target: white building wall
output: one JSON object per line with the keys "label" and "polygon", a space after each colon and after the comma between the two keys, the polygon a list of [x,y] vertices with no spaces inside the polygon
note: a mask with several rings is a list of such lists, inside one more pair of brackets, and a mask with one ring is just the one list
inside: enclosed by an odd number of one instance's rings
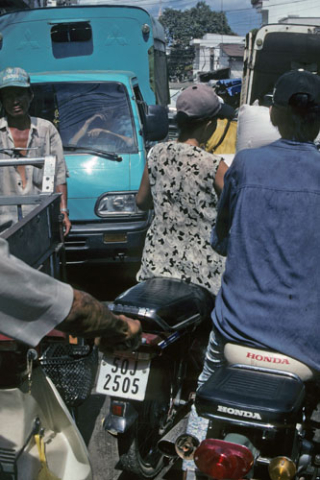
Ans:
{"label": "white building wall", "polygon": [[319,0],[302,0],[298,1],[286,0],[261,0],[253,7],[262,13],[262,24],[273,23],[277,23],[284,18],[292,15],[296,16],[305,17],[319,17],[320,8],[320,4]]}
{"label": "white building wall", "polygon": [[235,58],[231,58],[226,54],[222,51],[221,50],[220,57],[220,68],[230,68],[230,78],[241,78],[243,73],[243,60],[241,59]]}
{"label": "white building wall", "polygon": [[[320,17],[302,17],[291,16],[281,19],[281,23],[294,24],[314,25],[320,26]],[[319,15],[320,13],[320,7],[319,9]]]}
{"label": "white building wall", "polygon": [[230,64],[230,57],[224,53],[225,52],[220,51],[220,58],[219,60],[220,68],[229,68]]}
{"label": "white building wall", "polygon": [[245,40],[245,37],[228,35],[214,34],[207,34],[201,39],[193,39],[189,44],[194,45],[195,49],[195,58],[193,68],[194,77],[196,78],[199,72],[206,72],[219,69],[224,68],[221,64],[220,57],[220,45],[221,43],[225,44],[229,43],[230,44],[235,43],[244,44]]}

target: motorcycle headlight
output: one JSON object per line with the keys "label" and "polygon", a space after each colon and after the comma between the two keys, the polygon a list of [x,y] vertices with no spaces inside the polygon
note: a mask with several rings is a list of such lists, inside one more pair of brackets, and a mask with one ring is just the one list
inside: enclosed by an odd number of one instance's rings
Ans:
{"label": "motorcycle headlight", "polygon": [[136,205],[135,198],[137,192],[114,192],[104,194],[98,198],[95,207],[95,212],[98,216],[103,218],[108,217],[121,216],[136,217],[143,216],[145,212],[141,211]]}

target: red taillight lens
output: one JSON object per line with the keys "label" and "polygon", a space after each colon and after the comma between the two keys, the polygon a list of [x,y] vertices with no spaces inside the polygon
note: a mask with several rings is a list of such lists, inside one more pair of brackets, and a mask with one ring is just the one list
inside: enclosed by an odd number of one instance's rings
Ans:
{"label": "red taillight lens", "polygon": [[200,445],[196,451],[194,457],[194,461],[200,471],[213,478],[218,480],[229,479],[240,479],[247,474],[253,464],[254,459],[250,450],[245,446],[213,439],[205,439]]}
{"label": "red taillight lens", "polygon": [[12,341],[12,340],[11,338],[4,335],[0,334],[0,341]]}
{"label": "red taillight lens", "polygon": [[122,403],[112,402],[111,409],[113,415],[121,417],[124,415],[124,403]]}

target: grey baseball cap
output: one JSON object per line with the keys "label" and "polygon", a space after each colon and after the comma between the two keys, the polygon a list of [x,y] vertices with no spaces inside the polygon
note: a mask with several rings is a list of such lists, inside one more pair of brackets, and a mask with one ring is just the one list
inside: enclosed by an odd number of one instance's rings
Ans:
{"label": "grey baseball cap", "polygon": [[177,113],[182,112],[189,117],[190,120],[209,119],[215,117],[232,119],[234,116],[234,109],[230,106],[221,102],[211,87],[203,84],[196,84],[189,87],[182,91],[178,98],[176,103]]}
{"label": "grey baseball cap", "polygon": [[9,67],[4,70],[0,72],[0,89],[11,87],[30,88],[30,78],[27,72],[21,68],[17,67]]}

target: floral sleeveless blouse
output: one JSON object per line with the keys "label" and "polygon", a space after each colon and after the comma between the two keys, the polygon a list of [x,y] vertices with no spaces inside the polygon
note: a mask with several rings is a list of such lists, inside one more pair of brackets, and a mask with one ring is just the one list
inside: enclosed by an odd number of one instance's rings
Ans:
{"label": "floral sleeveless blouse", "polygon": [[137,275],[137,280],[142,281],[155,276],[178,278],[204,287],[216,296],[220,286],[221,278],[224,268],[224,258],[215,252],[210,245],[210,235],[216,219],[218,198],[214,188],[214,180],[221,158],[206,152],[200,148],[183,143],[169,142],[157,144],[149,153],[148,160],[148,169],[155,214],[151,225],[147,233],[140,269]]}

